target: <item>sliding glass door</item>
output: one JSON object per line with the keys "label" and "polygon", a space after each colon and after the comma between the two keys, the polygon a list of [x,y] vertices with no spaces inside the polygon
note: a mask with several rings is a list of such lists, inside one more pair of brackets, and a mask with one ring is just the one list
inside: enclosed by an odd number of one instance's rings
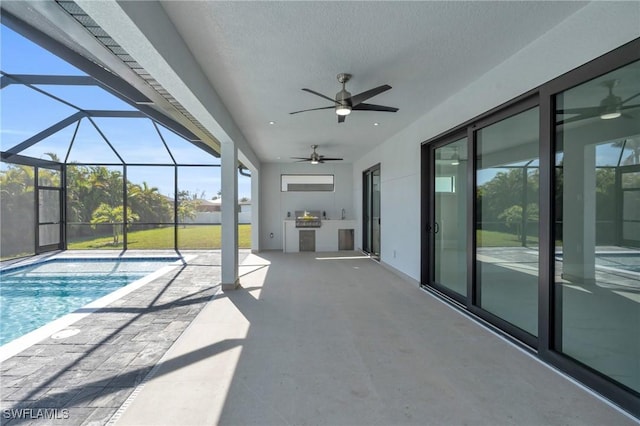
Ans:
{"label": "sliding glass door", "polygon": [[380,236],[381,228],[380,205],[380,166],[379,164],[363,172],[363,192],[364,196],[363,203],[363,250],[375,258],[379,258],[380,254]]}
{"label": "sliding glass door", "polygon": [[640,38],[545,84],[422,144],[422,160],[421,285],[496,327],[536,351],[537,356],[563,370],[635,414],[640,415],[640,147]]}
{"label": "sliding glass door", "polygon": [[467,295],[467,234],[466,230],[467,222],[467,166],[468,162],[467,145],[467,137],[433,148],[431,159],[431,168],[434,172],[430,180],[429,187],[432,194],[433,209],[429,227],[433,258],[431,262],[433,274],[430,279],[433,286],[459,300],[463,300]]}
{"label": "sliding glass door", "polygon": [[475,254],[477,305],[484,310],[536,337],[538,329],[538,256],[539,118],[539,111],[536,107],[502,120],[478,130],[476,134],[476,197],[475,221],[476,247]]}

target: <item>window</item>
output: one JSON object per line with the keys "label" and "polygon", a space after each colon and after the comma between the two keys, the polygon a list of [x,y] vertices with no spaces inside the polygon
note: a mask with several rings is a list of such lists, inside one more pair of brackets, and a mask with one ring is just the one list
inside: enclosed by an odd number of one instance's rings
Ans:
{"label": "window", "polygon": [[306,192],[323,191],[334,192],[334,175],[281,175],[281,192],[301,191]]}

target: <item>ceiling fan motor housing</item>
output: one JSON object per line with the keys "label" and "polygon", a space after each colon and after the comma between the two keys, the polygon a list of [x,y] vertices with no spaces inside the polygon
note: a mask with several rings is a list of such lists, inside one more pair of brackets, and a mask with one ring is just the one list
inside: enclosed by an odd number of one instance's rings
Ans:
{"label": "ceiling fan motor housing", "polygon": [[351,93],[347,91],[345,87],[346,83],[350,80],[352,74],[345,73],[341,73],[336,76],[338,80],[342,85],[342,90],[337,93],[335,97],[336,104],[335,107],[336,113],[341,116],[348,115],[351,111],[352,106],[351,99]]}
{"label": "ceiling fan motor housing", "polygon": [[622,98],[611,93],[605,98],[601,101],[600,105],[603,110],[607,112],[619,110],[622,103]]}
{"label": "ceiling fan motor housing", "polygon": [[337,93],[335,98],[338,105],[345,106],[351,106],[351,93],[344,89]]}

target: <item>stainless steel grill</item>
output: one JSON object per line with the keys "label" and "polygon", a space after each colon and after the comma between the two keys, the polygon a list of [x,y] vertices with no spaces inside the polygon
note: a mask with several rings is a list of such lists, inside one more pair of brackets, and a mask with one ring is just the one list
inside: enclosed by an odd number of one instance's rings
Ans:
{"label": "stainless steel grill", "polygon": [[296,228],[320,228],[321,224],[320,211],[295,211],[296,218],[295,222],[296,224]]}

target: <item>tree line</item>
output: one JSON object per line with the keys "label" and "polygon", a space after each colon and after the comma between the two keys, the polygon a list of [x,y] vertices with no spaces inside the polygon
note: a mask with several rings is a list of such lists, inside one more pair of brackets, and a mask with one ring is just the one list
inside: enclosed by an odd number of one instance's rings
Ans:
{"label": "tree line", "polygon": [[[111,234],[113,238],[113,245],[119,245],[125,222],[125,189],[123,172],[102,166],[67,165],[66,170],[66,196],[68,233],[70,238],[78,238]],[[12,252],[19,253],[29,253],[34,251],[35,214],[36,209],[34,192],[36,188],[35,167],[15,164],[5,164],[0,176],[2,227],[2,244],[3,258]],[[126,225],[136,224],[138,229],[147,229],[162,226],[173,225],[176,214],[179,224],[195,218],[200,201],[195,193],[185,190],[179,190],[175,200],[161,194],[158,188],[150,185],[146,182],[138,183],[126,181]],[[38,167],[38,180],[42,186],[60,187],[60,172]],[[177,199],[177,207],[173,207]]]}

